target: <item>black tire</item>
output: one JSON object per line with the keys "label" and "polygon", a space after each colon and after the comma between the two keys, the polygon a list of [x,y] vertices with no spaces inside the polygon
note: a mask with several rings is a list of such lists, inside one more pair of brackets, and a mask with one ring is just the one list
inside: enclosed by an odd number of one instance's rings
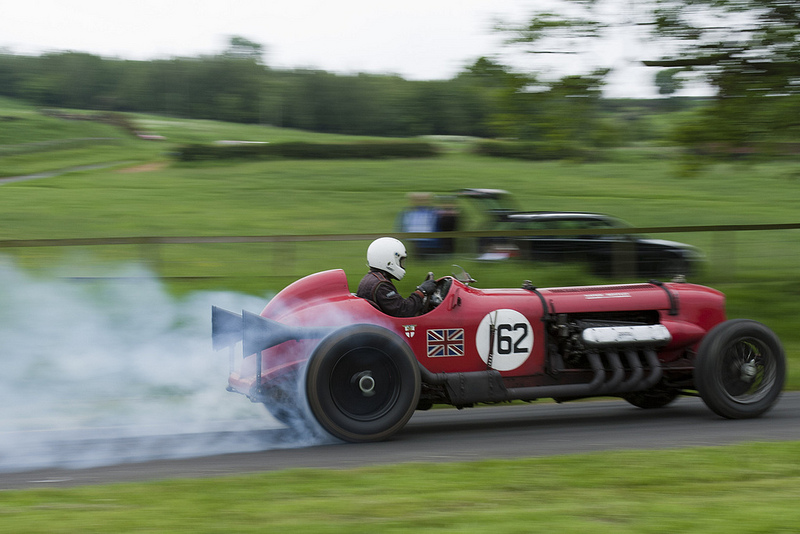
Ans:
{"label": "black tire", "polygon": [[786,364],[785,354],[779,339],[769,328],[755,321],[739,319],[727,321],[716,326],[703,339],[698,349],[694,373],[695,385],[702,399],[711,410],[724,418],[737,419],[758,417],[770,409],[778,399],[785,380]]}
{"label": "black tire", "polygon": [[337,438],[351,442],[365,442],[385,440],[401,429],[411,417],[418,403],[421,383],[418,365],[413,352],[401,338],[387,329],[372,325],[359,324],[340,329],[322,340],[310,358],[306,376],[306,392],[311,412],[323,428]]}
{"label": "black tire", "polygon": [[644,409],[655,409],[662,408],[672,403],[679,395],[679,390],[666,388],[656,388],[644,391],[623,394],[622,398],[632,405]]}

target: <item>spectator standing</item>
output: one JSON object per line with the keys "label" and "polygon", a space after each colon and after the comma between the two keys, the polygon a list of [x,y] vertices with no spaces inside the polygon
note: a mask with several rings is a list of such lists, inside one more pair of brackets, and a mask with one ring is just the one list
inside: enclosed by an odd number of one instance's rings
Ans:
{"label": "spectator standing", "polygon": [[[424,232],[428,233],[438,231],[438,220],[439,214],[432,204],[432,194],[416,192],[408,195],[410,207],[399,214],[397,227],[400,232]],[[422,256],[433,254],[437,252],[440,244],[436,238],[417,238],[410,241],[417,255]]]}

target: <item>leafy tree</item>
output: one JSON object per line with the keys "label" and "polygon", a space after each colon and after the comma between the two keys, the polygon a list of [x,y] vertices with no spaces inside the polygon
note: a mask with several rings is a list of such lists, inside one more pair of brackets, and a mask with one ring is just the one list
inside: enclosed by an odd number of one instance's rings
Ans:
{"label": "leafy tree", "polygon": [[684,82],[677,77],[684,70],[677,68],[659,70],[655,77],[655,84],[658,88],[659,95],[671,96],[684,86]]}
{"label": "leafy tree", "polygon": [[232,59],[242,59],[254,61],[256,63],[261,64],[265,50],[263,45],[249,40],[240,36],[232,36],[229,40],[229,46],[222,55]]}
{"label": "leafy tree", "polygon": [[544,101],[542,119],[540,128],[545,131],[549,140],[561,146],[576,143],[584,145],[593,145],[595,138],[592,134],[600,128],[599,120],[600,116],[600,101],[603,82],[607,72],[604,68],[587,75],[578,75],[566,76],[551,84],[549,90],[542,94]]}
{"label": "leafy tree", "polygon": [[479,110],[480,117],[475,118],[478,122],[478,135],[485,137],[493,136],[511,138],[529,137],[526,133],[526,125],[531,123],[532,108],[530,98],[525,95],[527,88],[535,84],[535,79],[531,76],[514,72],[507,66],[487,57],[481,57],[467,67],[455,79],[472,88],[472,97],[477,101],[473,110]]}
{"label": "leafy tree", "polygon": [[688,145],[705,138],[734,147],[794,136],[800,133],[800,21],[800,3],[794,0],[659,0],[655,6],[651,23],[655,35],[673,45],[674,51],[646,64],[669,69],[678,69],[707,81],[716,91],[714,102],[704,115],[702,127],[682,132]]}
{"label": "leafy tree", "polygon": [[509,44],[540,56],[556,54],[563,59],[571,55],[585,55],[593,49],[602,49],[604,41],[615,35],[638,34],[641,42],[656,45],[643,48],[641,60],[646,65],[661,69],[655,80],[662,94],[671,94],[678,89],[676,82],[685,79],[705,82],[715,91],[712,103],[689,129],[678,133],[684,144],[721,143],[729,148],[794,136],[800,132],[800,3],[796,0],[633,0],[623,3],[613,0],[562,0],[556,12],[536,12],[525,24],[500,27],[509,37]]}

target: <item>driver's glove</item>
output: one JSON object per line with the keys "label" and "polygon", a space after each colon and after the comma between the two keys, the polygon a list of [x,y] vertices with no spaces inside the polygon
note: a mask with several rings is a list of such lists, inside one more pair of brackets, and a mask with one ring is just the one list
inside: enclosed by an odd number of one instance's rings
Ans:
{"label": "driver's glove", "polygon": [[426,296],[430,296],[436,289],[436,281],[432,280],[426,280],[416,288],[420,291]]}

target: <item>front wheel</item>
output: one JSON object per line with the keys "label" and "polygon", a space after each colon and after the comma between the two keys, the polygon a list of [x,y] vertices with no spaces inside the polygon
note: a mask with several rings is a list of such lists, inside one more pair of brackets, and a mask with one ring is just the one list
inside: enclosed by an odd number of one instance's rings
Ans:
{"label": "front wheel", "polygon": [[337,438],[352,442],[380,441],[386,439],[401,429],[411,417],[419,401],[421,379],[417,362],[413,352],[401,338],[387,329],[371,325],[362,324],[343,328],[322,340],[310,358],[306,378],[306,390],[311,412],[324,429]]}
{"label": "front wheel", "polygon": [[722,417],[737,419],[758,417],[770,409],[778,399],[785,380],[786,363],[785,354],[779,339],[771,330],[762,324],[751,320],[732,320],[717,325],[708,333],[699,346],[695,368],[695,385],[702,399],[711,410]]}

